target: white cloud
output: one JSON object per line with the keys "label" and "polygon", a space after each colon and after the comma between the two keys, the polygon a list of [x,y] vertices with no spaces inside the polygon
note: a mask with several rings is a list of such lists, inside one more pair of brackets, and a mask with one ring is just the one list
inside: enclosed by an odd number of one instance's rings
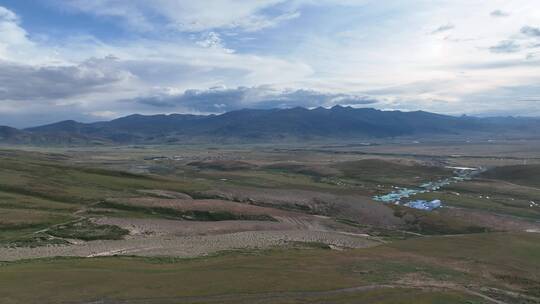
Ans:
{"label": "white cloud", "polygon": [[68,113],[67,108],[73,112],[78,111],[77,118],[83,113],[96,117],[100,114],[114,112],[115,107],[126,113],[130,112],[118,101],[150,95],[154,91],[168,86],[178,91],[190,89],[202,89],[218,85],[257,85],[261,83],[288,83],[304,77],[312,73],[310,67],[300,62],[295,62],[273,57],[244,54],[235,54],[225,46],[218,33],[211,33],[204,37],[204,41],[178,40],[173,41],[140,39],[116,44],[105,43],[93,37],[66,37],[62,43],[55,46],[45,45],[32,41],[27,33],[19,24],[19,18],[12,12],[0,6],[0,31],[7,34],[0,37],[0,114],[11,112],[15,107],[29,113],[47,106],[49,112]]}
{"label": "white cloud", "polygon": [[92,1],[80,0],[67,0],[58,2],[60,6],[105,17],[120,17],[136,29],[146,31],[154,29],[164,20],[163,26],[180,31],[195,32],[210,30],[232,28],[251,31],[274,26],[281,22],[298,17],[299,13],[288,11],[272,15],[263,13],[263,10],[285,2],[284,0],[217,0],[195,1],[159,0],[148,1],[142,0],[123,1],[109,0],[96,0]]}
{"label": "white cloud", "polygon": [[32,43],[27,39],[27,35],[26,31],[19,26],[19,20],[17,16],[11,11],[5,8],[0,6],[0,59],[5,59],[9,56],[13,55],[17,48],[24,48],[31,47]]}
{"label": "white cloud", "polygon": [[0,7],[0,20],[2,21],[17,22],[18,20],[18,18],[15,13],[3,7]]}
{"label": "white cloud", "polygon": [[99,119],[113,119],[117,117],[118,117],[118,113],[112,111],[108,111],[106,110],[104,111],[95,111],[87,113],[88,114]]}
{"label": "white cloud", "polygon": [[226,52],[230,53],[234,53],[234,50],[226,48],[223,41],[218,33],[212,31],[207,33],[203,34],[200,40],[197,40],[196,44],[202,47],[207,48],[215,48],[224,50]]}
{"label": "white cloud", "polygon": [[[510,106],[512,100],[522,100],[520,95],[537,96],[540,71],[536,30],[539,26],[540,8],[533,0],[493,1],[448,0],[432,1],[384,1],[278,0],[248,1],[236,0],[182,1],[49,0],[71,13],[99,16],[98,21],[121,22],[129,35],[103,38],[75,31],[39,41],[23,27],[21,21],[26,16],[18,16],[8,9],[0,7],[0,86],[0,118],[5,119],[8,112],[26,113],[34,118],[49,115],[51,121],[63,115],[67,118],[92,119],[128,114],[139,111],[160,111],[154,106],[136,107],[126,100],[160,99],[168,102],[188,92],[204,92],[197,96],[210,97],[208,88],[221,87],[249,89],[241,95],[246,104],[213,99],[211,104],[200,100],[201,106],[191,105],[197,111],[212,109],[233,109],[240,106],[293,105],[313,106],[341,102],[358,102],[373,95],[384,108],[423,109],[446,113],[481,112],[499,113],[506,109],[511,114],[540,114],[538,102],[524,101],[517,107]],[[498,9],[505,18],[493,18]],[[182,108],[162,108],[161,110],[182,110]],[[309,91],[317,92],[307,98]],[[496,96],[503,93],[504,100]]]}

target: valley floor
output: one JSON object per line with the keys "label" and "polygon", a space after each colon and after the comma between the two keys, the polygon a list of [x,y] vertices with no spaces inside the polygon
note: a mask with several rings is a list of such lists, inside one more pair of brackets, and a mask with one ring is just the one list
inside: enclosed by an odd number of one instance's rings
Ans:
{"label": "valley floor", "polygon": [[[441,143],[385,143],[374,146],[338,144],[300,147],[282,146],[167,146],[40,148],[11,148],[0,150],[0,262],[0,295],[3,303],[467,303],[540,303],[540,156],[537,142],[515,142]],[[456,176],[455,167],[473,167],[479,170],[472,178],[400,199],[400,204],[378,202],[373,198],[401,189],[417,189],[420,185]],[[403,207],[410,200],[440,200],[443,207],[430,211]]]}

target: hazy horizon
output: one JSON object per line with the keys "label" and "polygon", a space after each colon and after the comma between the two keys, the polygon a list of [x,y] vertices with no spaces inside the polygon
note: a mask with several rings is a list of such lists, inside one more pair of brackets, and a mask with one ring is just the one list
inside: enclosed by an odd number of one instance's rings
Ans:
{"label": "hazy horizon", "polygon": [[[393,111],[402,112],[427,112],[422,110],[397,110],[379,109],[368,107],[360,107],[362,108],[340,105],[339,104],[331,107],[325,107],[321,106],[308,108],[299,106],[293,107],[260,109],[252,108],[243,108],[220,113],[178,113],[174,112],[168,113],[157,113],[151,114],[135,113],[108,119],[86,120],[79,120],[67,118],[67,119],[36,125],[25,125],[17,127],[6,125],[0,125],[0,126],[6,126],[21,129],[27,129],[35,127],[41,127],[41,126],[69,121],[74,121],[80,123],[85,123],[89,124],[102,122],[106,122],[126,117],[139,115],[146,116],[158,116],[163,115],[167,116],[172,115],[187,115],[208,116],[221,115],[236,111],[253,110],[288,110],[298,108],[309,110],[315,110],[318,108],[322,108],[329,110],[336,107],[340,107],[356,109],[366,109],[377,110],[385,112],[395,112]],[[510,115],[502,116],[504,115],[493,116],[469,115],[465,114],[457,115],[447,114],[432,112],[428,112],[428,113],[452,116],[457,117],[484,118],[525,118],[540,119],[540,116],[528,116]]]}
{"label": "hazy horizon", "polygon": [[149,115],[163,113],[215,114],[246,108],[331,107],[335,105],[406,111],[420,110],[449,115],[496,116],[540,116],[540,7],[533,0],[505,1],[416,1],[280,0],[245,1],[217,0],[200,2],[167,0],[151,1],[113,1],[48,0],[28,1],[0,0],[0,124],[21,128],[68,120],[86,122],[108,120],[136,113]]}

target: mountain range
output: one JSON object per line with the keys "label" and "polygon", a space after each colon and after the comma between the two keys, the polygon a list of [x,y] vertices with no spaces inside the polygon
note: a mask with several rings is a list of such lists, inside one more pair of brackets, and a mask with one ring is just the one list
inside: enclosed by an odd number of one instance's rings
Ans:
{"label": "mountain range", "polygon": [[46,125],[22,129],[0,126],[0,143],[15,144],[83,144],[150,143],[213,142],[260,142],[293,140],[342,139],[362,139],[404,137],[427,137],[447,135],[470,136],[482,135],[489,136],[536,137],[540,126],[540,118],[508,117],[498,117],[482,118],[467,116],[450,116],[421,111],[408,112],[394,111],[384,111],[368,108],[356,108],[337,106],[330,108],[317,108],[313,109],[299,108],[262,110],[258,109],[248,109],[233,111],[218,115],[165,114],[155,115],[142,115],[136,114],[104,122],[84,123],[68,120]]}

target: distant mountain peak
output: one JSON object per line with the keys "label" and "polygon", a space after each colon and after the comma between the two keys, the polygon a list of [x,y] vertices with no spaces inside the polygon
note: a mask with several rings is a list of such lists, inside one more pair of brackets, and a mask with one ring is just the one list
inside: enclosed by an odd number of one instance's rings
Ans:
{"label": "distant mountain peak", "polygon": [[449,116],[422,111],[407,112],[378,110],[373,108],[356,108],[337,105],[329,109],[321,107],[310,109],[299,107],[284,109],[243,109],[215,115],[165,114],[150,115],[134,114],[109,121],[92,123],[82,123],[70,120],[22,130],[5,127],[0,127],[1,141],[18,142],[30,142],[34,141],[45,142],[51,140],[58,143],[65,142],[85,142],[144,143],[168,143],[196,141],[202,142],[241,141],[269,141],[293,139],[297,140],[332,139],[357,139],[405,136],[431,136],[481,133],[486,134],[516,134],[521,135],[534,134],[540,127],[540,119],[530,118],[481,118]]}

